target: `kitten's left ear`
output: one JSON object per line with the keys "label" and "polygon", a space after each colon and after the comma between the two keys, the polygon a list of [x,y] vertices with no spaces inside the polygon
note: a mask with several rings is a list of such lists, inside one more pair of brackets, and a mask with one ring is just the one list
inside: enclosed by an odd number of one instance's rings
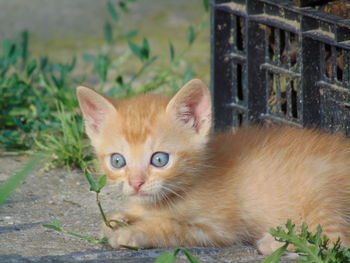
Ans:
{"label": "kitten's left ear", "polygon": [[77,96],[79,101],[80,107],[82,111],[85,123],[86,132],[92,141],[95,139],[96,135],[99,135],[108,115],[116,112],[116,110],[110,101],[95,91],[89,88],[80,85],[77,89]]}
{"label": "kitten's left ear", "polygon": [[197,134],[205,136],[209,133],[211,126],[211,99],[209,90],[205,83],[198,79],[194,79],[187,83],[184,87],[180,89],[167,105],[166,112],[175,116],[175,119],[189,128],[194,130]]}

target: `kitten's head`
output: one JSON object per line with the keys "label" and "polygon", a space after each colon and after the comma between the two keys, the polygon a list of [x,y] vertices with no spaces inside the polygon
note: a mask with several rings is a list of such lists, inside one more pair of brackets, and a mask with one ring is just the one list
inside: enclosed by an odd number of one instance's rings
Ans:
{"label": "kitten's head", "polygon": [[202,81],[195,79],[186,84],[172,99],[155,95],[141,95],[127,100],[114,101],[105,97],[86,87],[77,87],[77,93],[80,105],[84,117],[86,131],[96,151],[101,166],[109,179],[123,182],[123,193],[143,203],[152,203],[166,200],[170,198],[182,195],[194,181],[197,169],[201,169],[201,162],[205,157],[205,149],[211,126],[211,103],[209,90]]}

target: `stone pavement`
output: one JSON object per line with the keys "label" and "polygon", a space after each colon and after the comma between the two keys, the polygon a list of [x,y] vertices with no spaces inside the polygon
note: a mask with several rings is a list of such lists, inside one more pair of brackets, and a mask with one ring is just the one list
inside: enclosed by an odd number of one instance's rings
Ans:
{"label": "stone pavement", "polygon": [[[146,262],[152,262],[165,250],[159,249],[150,249],[137,252],[125,250],[113,250],[107,246],[93,244],[81,239],[51,230],[43,227],[42,224],[49,223],[52,218],[56,218],[65,229],[91,237],[98,237],[101,220],[95,200],[95,194],[89,191],[87,181],[79,171],[68,171],[64,169],[57,169],[46,172],[36,171],[26,179],[10,198],[4,206],[0,208],[0,263],[11,263],[38,262],[42,263],[57,262],[107,262],[123,262],[127,263]],[[256,263],[261,262],[262,258],[253,247],[235,246],[230,248],[217,249],[211,248],[193,248],[189,250],[203,262],[217,263],[224,262],[237,262]],[[123,199],[119,194],[116,186],[106,186],[101,194],[102,204],[107,213],[123,209]],[[0,185],[15,171],[25,163],[24,157],[0,156]],[[177,262],[187,262],[182,255]]]}

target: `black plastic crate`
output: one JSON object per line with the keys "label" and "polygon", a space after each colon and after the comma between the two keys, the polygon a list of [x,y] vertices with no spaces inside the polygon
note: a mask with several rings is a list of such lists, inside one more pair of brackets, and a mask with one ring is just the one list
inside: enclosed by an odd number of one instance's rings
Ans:
{"label": "black plastic crate", "polygon": [[233,126],[238,127],[245,124],[268,123],[275,123],[286,124],[301,127],[320,127],[329,132],[340,131],[350,137],[350,72],[349,68],[350,52],[350,19],[346,19],[308,7],[300,8],[293,6],[292,1],[262,0],[237,0],[229,1],[217,0],[212,2],[212,74],[214,101],[215,127],[218,130]]}

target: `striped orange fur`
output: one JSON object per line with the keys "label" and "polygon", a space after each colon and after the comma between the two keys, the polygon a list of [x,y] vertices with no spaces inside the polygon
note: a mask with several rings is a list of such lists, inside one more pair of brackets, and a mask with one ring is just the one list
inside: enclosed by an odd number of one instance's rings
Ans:
{"label": "striped orange fur", "polygon": [[[209,246],[226,246],[240,242],[252,242],[264,254],[269,254],[280,245],[269,235],[269,229],[283,224],[290,218],[299,226],[303,221],[314,231],[319,223],[325,232],[333,241],[340,237],[344,246],[350,246],[350,141],[339,135],[328,135],[315,130],[306,130],[284,127],[269,128],[253,127],[240,128],[238,132],[229,131],[219,134],[211,134],[211,100],[209,91],[204,83],[199,80],[191,80],[171,99],[156,95],[143,95],[121,101],[109,99],[86,87],[78,87],[77,93],[85,121],[86,130],[96,151],[101,166],[109,179],[122,183],[124,194],[129,197],[129,206],[125,212],[116,215],[112,218],[128,222],[130,226],[112,229],[104,228],[104,236],[108,237],[110,246],[128,245],[146,247]],[[167,153],[170,158],[164,167],[156,167],[151,164],[152,155],[158,152]],[[111,154],[120,153],[125,159],[125,166],[118,168],[111,166]]]}

